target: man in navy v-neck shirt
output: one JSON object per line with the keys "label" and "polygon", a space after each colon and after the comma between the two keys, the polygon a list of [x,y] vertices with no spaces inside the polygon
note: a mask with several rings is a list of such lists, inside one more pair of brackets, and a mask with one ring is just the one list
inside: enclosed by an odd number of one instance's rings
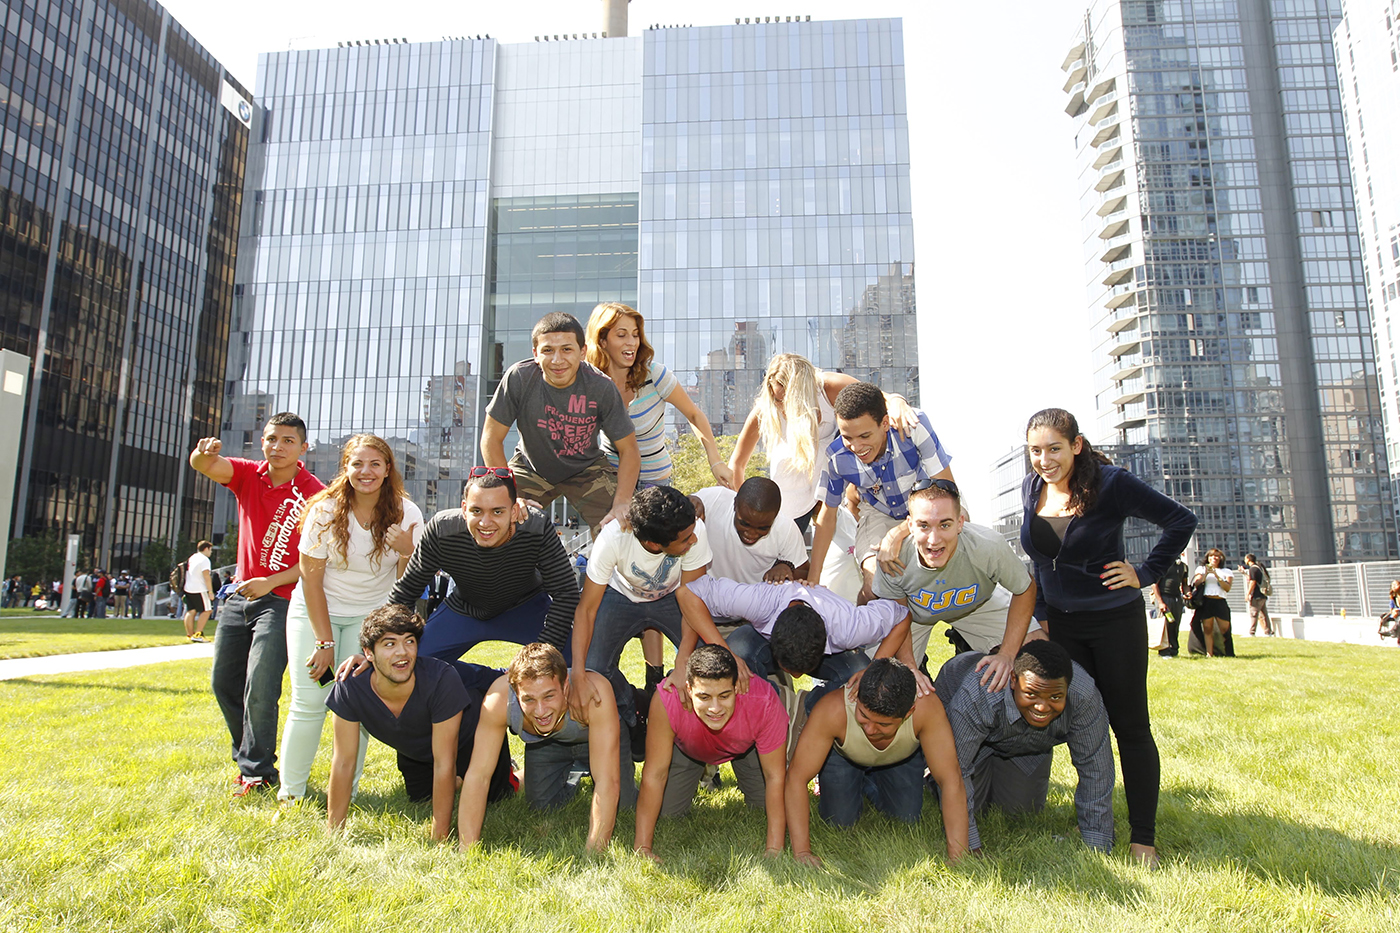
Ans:
{"label": "man in navy v-neck shirt", "polygon": [[[397,761],[410,801],[431,800],[433,809],[432,839],[445,840],[452,825],[452,803],[470,761],[482,697],[501,672],[482,666],[418,656],[418,643],[425,623],[407,607],[389,604],[367,615],[361,630],[361,647],[372,666],[371,671],[336,682],[325,700],[334,717],[332,764],[328,796],[328,824],[332,829],[341,826],[346,818],[358,751],[360,728],[398,752]],[[511,794],[509,752],[503,748],[489,786],[488,801]]]}

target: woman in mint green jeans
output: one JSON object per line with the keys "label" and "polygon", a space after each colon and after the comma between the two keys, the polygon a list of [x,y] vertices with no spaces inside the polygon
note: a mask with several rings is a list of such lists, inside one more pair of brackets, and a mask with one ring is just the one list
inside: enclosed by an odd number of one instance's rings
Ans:
{"label": "woman in mint green jeans", "polygon": [[[359,650],[359,633],[364,616],[384,603],[406,565],[424,525],[421,510],[404,495],[402,479],[389,443],[371,433],[352,436],[343,447],[337,479],[310,500],[304,510],[300,549],[301,578],[290,600],[286,629],[291,688],[289,710],[282,740],[279,800],[294,801],[304,796],[311,767],[318,749],[326,711],[324,702],[331,680],[324,687],[318,681]],[[363,764],[366,744],[362,734],[356,773],[356,786]]]}

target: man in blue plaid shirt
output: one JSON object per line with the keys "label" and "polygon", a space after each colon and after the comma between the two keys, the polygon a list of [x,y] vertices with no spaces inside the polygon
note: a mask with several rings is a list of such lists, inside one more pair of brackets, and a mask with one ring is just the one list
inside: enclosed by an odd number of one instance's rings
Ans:
{"label": "man in blue plaid shirt", "polygon": [[975,668],[983,654],[965,651],[945,663],[933,684],[951,725],[969,808],[969,847],[975,852],[982,847],[975,816],[993,802],[1009,815],[1040,811],[1046,802],[1054,745],[1067,744],[1078,776],[1075,804],[1081,840],[1092,848],[1110,851],[1114,841],[1112,798],[1115,774],[1107,712],[1093,679],[1060,646],[1045,639],[1025,643],[1014,661],[1012,681],[1004,691],[990,691]]}
{"label": "man in blue plaid shirt", "polygon": [[919,424],[904,437],[892,428],[882,391],[871,383],[854,383],[841,390],[834,403],[838,435],[820,456],[826,458],[818,487],[824,506],[815,525],[809,575],[819,575],[836,527],[836,508],[841,505],[848,485],[855,487],[861,498],[853,556],[861,568],[864,580],[858,604],[863,604],[873,598],[871,590],[878,548],[886,533],[902,524],[908,515],[907,499],[915,486],[931,479],[952,479],[951,459],[942,446],[925,413],[915,408]]}

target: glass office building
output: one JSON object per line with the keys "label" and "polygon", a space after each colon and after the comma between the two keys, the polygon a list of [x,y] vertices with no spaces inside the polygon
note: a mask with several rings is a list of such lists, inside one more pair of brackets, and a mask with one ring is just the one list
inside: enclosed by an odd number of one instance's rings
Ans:
{"label": "glass office building", "polygon": [[644,72],[640,299],[644,311],[667,323],[658,355],[683,374],[718,432],[735,434],[747,415],[769,357],[789,351],[915,399],[918,386],[907,126],[901,24],[896,20],[652,30],[646,33]]}
{"label": "glass office building", "polygon": [[185,461],[194,440],[219,433],[250,104],[246,93],[160,5],[146,0],[1,0],[5,40],[0,53],[0,226],[0,343],[35,360],[25,419],[4,429],[23,431],[13,536],[53,531],[82,535],[85,554],[111,569],[132,566],[146,543],[211,536],[213,485],[190,472]]}
{"label": "glass office building", "polygon": [[224,437],[231,448],[255,456],[262,419],[285,408],[304,415],[316,447],[309,464],[324,480],[333,476],[342,440],[362,430],[382,434],[401,452],[410,493],[428,512],[453,506],[477,450],[482,409],[507,366],[530,355],[529,331],[545,312],[567,310],[583,321],[599,301],[620,300],[640,310],[657,353],[722,434],[738,432],[771,355],[792,351],[917,399],[912,230],[900,22],[881,20],[758,24],[647,30],[640,36],[502,45],[490,39],[413,44],[394,42],[267,54],[260,64],[229,377],[233,392]]}
{"label": "glass office building", "polygon": [[1400,311],[1400,105],[1395,104],[1400,98],[1400,0],[1341,0],[1342,18],[1333,33],[1349,159],[1378,365],[1378,385],[1384,418],[1392,504],[1400,510],[1400,338],[1396,326]]}
{"label": "glass office building", "polygon": [[1145,478],[1198,513],[1197,548],[1219,546],[1233,562],[1250,550],[1267,561],[1308,564],[1393,558],[1396,548],[1373,349],[1330,37],[1339,15],[1335,0],[1114,0],[1089,7],[1064,62],[1067,109],[1075,124],[1098,399],[1098,441],[1146,451]]}

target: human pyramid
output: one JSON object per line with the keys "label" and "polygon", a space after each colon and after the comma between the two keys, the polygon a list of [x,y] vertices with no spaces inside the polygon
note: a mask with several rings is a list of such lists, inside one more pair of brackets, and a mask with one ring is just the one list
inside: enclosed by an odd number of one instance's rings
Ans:
{"label": "human pyramid", "polygon": [[[199,440],[190,465],[232,491],[241,507],[237,583],[217,626],[211,684],[230,733],[240,796],[275,788],[283,802],[303,798],[328,709],[334,725],[327,824],[344,826],[371,736],[395,749],[409,799],[432,802],[432,839],[449,838],[455,809],[460,848],[479,844],[487,805],[519,791],[531,808],[561,807],[591,778],[588,850],[609,845],[619,807],[636,810],[634,850],[655,860],[658,819],[686,813],[712,766],[729,761],[748,806],[766,812],[763,853],[819,866],[810,841],[811,786],[816,778],[818,817],[840,828],[856,823],[866,802],[895,819],[917,822],[928,791],[939,804],[949,860],[983,849],[976,818],[989,805],[1017,814],[1044,807],[1054,745],[1067,744],[1078,776],[1075,804],[1080,839],[1097,850],[1114,847],[1112,730],[1122,762],[1132,856],[1154,867],[1159,765],[1146,702],[1147,630],[1140,588],[1152,585],[1190,539],[1196,516],[1095,452],[1067,411],[1046,408],[1029,419],[1022,544],[1034,567],[1030,572],[998,533],[968,521],[943,448],[926,415],[902,399],[788,353],[774,357],[728,463],[720,455],[707,420],[647,342],[642,315],[624,304],[602,303],[584,328],[569,314],[548,314],[532,330],[533,357],[510,366],[486,409],[479,466],[471,467],[460,506],[425,519],[405,493],[390,445],[372,433],[350,437],[329,487],[302,466],[307,427],[295,413],[274,414],[262,432],[263,461],[222,457],[218,438]],[[679,408],[705,447],[717,485],[688,496],[671,487],[664,404]],[[565,495],[594,534],[582,586],[544,506]],[[1163,530],[1149,558],[1137,567],[1124,561],[1122,527],[1128,515],[1149,519]],[[460,660],[483,640],[522,644],[507,672]],[[647,685],[636,689],[618,670],[625,644],[643,636]],[[938,622],[958,653],[930,677],[925,649]],[[425,621],[413,608],[441,572],[454,586]],[[282,679],[294,659],[279,771],[275,747]],[[760,441],[770,455],[770,476],[738,480]],[[507,734],[524,743],[523,776],[513,770]],[[521,441],[508,462],[503,439],[514,424]],[[668,676],[658,632],[677,649]],[[810,556],[802,538],[815,514]]]}

